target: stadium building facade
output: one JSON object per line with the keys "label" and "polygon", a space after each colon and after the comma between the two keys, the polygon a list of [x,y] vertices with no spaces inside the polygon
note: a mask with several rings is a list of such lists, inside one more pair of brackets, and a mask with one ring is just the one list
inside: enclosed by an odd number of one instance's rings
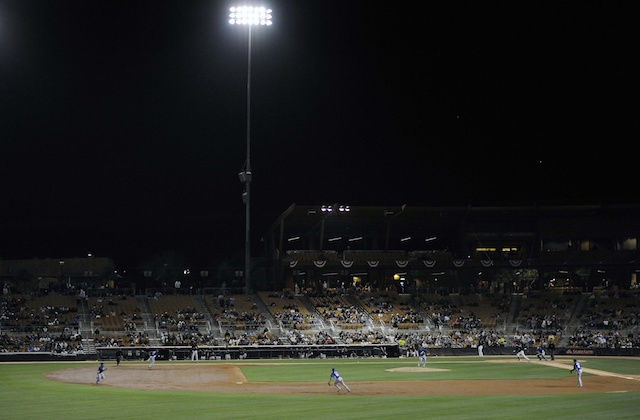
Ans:
{"label": "stadium building facade", "polygon": [[588,206],[469,207],[352,206],[336,204],[330,205],[299,205],[293,204],[273,223],[264,236],[267,274],[265,289],[314,290],[355,286],[376,289],[394,289],[401,293],[427,292],[448,293],[490,291],[512,293],[561,287],[585,292],[600,288],[636,288],[640,266],[638,243],[640,236],[640,205]]}

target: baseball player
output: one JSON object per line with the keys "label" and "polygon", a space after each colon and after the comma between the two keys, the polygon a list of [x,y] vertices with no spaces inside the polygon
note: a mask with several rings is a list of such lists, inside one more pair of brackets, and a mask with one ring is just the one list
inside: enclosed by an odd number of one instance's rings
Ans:
{"label": "baseball player", "polygon": [[421,347],[419,351],[419,359],[418,366],[419,368],[422,364],[422,367],[426,367],[427,357],[426,353],[426,349],[423,347]]}
{"label": "baseball player", "polygon": [[156,356],[158,355],[158,351],[157,350],[153,350],[150,354],[149,359],[150,363],[148,367],[148,369],[152,369],[153,366],[155,362]]}
{"label": "baseball player", "polygon": [[198,361],[198,346],[196,342],[194,340],[192,343],[192,348],[191,361]]}
{"label": "baseball player", "polygon": [[339,385],[340,384],[342,384],[348,392],[350,392],[350,388],[346,385],[342,378],[339,374],[335,369],[336,368],[332,368],[332,370],[328,384],[329,385],[331,384],[331,380],[335,378],[335,380],[334,384],[338,391],[339,393],[341,389]]}
{"label": "baseball player", "polygon": [[96,384],[98,384],[101,379],[105,379],[104,371],[108,369],[105,367],[103,362],[102,361],[97,371],[97,375]]}
{"label": "baseball player", "polygon": [[575,370],[578,382],[578,386],[581,387],[583,386],[581,376],[582,376],[582,372],[581,365],[577,360],[578,359],[573,359],[574,364],[573,369],[569,372],[573,373]]}
{"label": "baseball player", "polygon": [[537,354],[538,359],[541,360],[547,361],[546,357],[545,356],[545,351],[541,346],[537,346],[536,348]]}
{"label": "baseball player", "polygon": [[523,344],[519,344],[516,348],[516,356],[517,356],[519,361],[523,358],[530,362],[530,359],[526,356],[525,352],[526,350],[526,346]]}

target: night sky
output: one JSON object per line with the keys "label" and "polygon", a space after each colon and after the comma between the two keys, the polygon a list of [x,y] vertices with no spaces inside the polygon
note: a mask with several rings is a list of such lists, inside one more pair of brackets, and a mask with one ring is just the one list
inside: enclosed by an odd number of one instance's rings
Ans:
{"label": "night sky", "polygon": [[[304,0],[263,3],[273,9],[273,26],[253,28],[251,105],[252,247],[261,254],[260,236],[291,203],[414,206],[486,206],[552,204],[637,204],[638,158],[633,146],[638,140],[637,23],[640,16],[635,2],[459,2],[395,2]],[[246,158],[247,28],[228,24],[229,2],[144,0],[106,1],[0,0],[0,258],[107,256],[128,267],[167,249],[180,252],[195,262],[225,257],[242,262],[244,242],[243,186],[237,178]]]}

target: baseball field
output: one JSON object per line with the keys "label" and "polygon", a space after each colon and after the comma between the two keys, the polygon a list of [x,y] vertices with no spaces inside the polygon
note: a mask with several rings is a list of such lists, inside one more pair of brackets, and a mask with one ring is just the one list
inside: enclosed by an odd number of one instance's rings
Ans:
{"label": "baseball field", "polygon": [[[572,366],[572,358],[560,357],[553,361],[519,361],[513,356],[489,357],[429,357],[426,368],[417,368],[417,359],[262,360],[179,362],[157,361],[151,371],[144,362],[123,361],[120,366],[107,360],[105,379],[96,385],[97,362],[23,363],[0,363],[0,416],[4,419],[121,419],[302,418],[306,419],[323,418],[524,418],[637,418],[640,411],[640,358],[579,357],[583,370],[583,388],[578,387],[575,375],[569,372]],[[332,366],[337,369],[352,392],[338,392],[329,379]]]}

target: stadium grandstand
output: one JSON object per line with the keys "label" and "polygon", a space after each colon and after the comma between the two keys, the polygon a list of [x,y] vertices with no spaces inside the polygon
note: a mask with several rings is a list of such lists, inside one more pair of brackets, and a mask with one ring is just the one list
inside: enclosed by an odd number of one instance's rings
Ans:
{"label": "stadium grandstand", "polygon": [[[124,349],[125,357],[144,358],[149,348],[160,348],[163,358],[188,359],[195,344],[203,358],[316,357],[378,357],[415,356],[422,345],[433,354],[474,354],[481,343],[485,354],[511,354],[515,345],[555,347],[557,354],[640,355],[640,291],[637,280],[640,269],[638,242],[640,235],[640,206],[503,207],[475,208],[354,207],[339,205],[289,207],[264,234],[265,255],[254,262],[258,280],[252,291],[240,284],[189,282],[188,272],[213,273],[213,267],[199,267],[163,278],[152,268],[141,270],[142,282],[120,276],[109,258],[94,258],[0,261],[3,287],[0,317],[0,360],[61,357],[84,358],[113,358],[117,349]],[[175,279],[197,287],[173,287]]]}

